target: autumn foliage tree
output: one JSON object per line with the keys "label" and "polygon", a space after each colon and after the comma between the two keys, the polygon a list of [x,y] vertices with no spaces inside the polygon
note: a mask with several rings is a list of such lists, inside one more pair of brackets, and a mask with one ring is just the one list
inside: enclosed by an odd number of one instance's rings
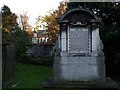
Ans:
{"label": "autumn foliage tree", "polygon": [[23,30],[22,31],[18,24],[17,19],[17,14],[16,16],[14,12],[13,14],[8,6],[3,6],[1,10],[2,16],[2,43],[5,44],[12,44],[14,43],[16,50],[16,55],[19,56],[26,52],[26,43],[31,43],[30,36],[29,38],[28,32],[27,32]]}
{"label": "autumn foliage tree", "polygon": [[27,12],[23,12],[23,14],[19,14],[21,15],[17,16],[18,18],[19,27],[22,29],[20,30],[27,31],[30,36],[32,36],[33,32],[32,31],[32,27],[29,23],[29,16],[28,18]]}
{"label": "autumn foliage tree", "polygon": [[28,23],[29,18],[27,14],[27,12],[23,12],[22,14],[18,15],[18,21],[19,25],[22,30],[26,31],[26,29],[27,29],[29,24]]}
{"label": "autumn foliage tree", "polygon": [[60,2],[60,3],[57,10],[50,12],[50,15],[46,15],[45,18],[47,25],[46,26],[48,30],[49,34],[49,38],[50,42],[55,43],[56,40],[58,36],[59,31],[58,27],[59,29],[58,25],[58,21],[56,20],[66,12],[67,4],[66,2]]}
{"label": "autumn foliage tree", "polygon": [[17,15],[16,17],[15,13],[12,13],[9,7],[4,5],[2,8],[1,13],[2,11],[2,42],[5,43],[13,43],[14,41],[13,37],[12,36],[13,31],[14,33],[16,26],[17,28]]}
{"label": "autumn foliage tree", "polygon": [[46,14],[44,17],[39,16],[37,20],[39,20],[39,22],[43,23],[44,26],[42,27],[46,28],[49,36],[49,42],[51,43],[55,43],[58,36],[59,31],[58,26],[59,28],[57,19],[66,12],[67,6],[67,2],[60,2],[58,8],[59,9],[54,10],[50,10],[47,16]]}

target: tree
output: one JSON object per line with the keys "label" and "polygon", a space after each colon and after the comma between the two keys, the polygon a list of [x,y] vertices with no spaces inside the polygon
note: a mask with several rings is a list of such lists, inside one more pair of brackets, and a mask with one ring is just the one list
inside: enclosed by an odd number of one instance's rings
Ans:
{"label": "tree", "polygon": [[[57,18],[58,18],[62,15],[63,15],[67,8],[67,2],[60,2],[59,7],[58,5],[58,9],[54,10],[50,10],[50,11],[47,16],[46,14],[44,17],[39,16],[38,18],[38,22],[41,22],[44,28],[46,28],[48,33],[49,33],[49,42],[54,43],[55,43],[58,36],[59,31],[58,26],[59,28]],[[38,25],[40,26],[39,23]]]}
{"label": "tree", "polygon": [[33,28],[30,24],[27,29],[27,32],[31,38],[33,35],[33,33],[32,28]]}
{"label": "tree", "polygon": [[20,30],[22,29],[18,26],[17,19],[17,15],[16,15],[9,10],[11,9],[7,6],[3,6],[2,9],[1,14],[2,12],[2,29],[3,27],[2,32],[2,43],[8,44],[9,43],[14,43],[16,48],[17,56],[19,56],[24,53],[25,53],[26,49],[26,43],[31,43],[31,41],[29,35],[26,31]]}
{"label": "tree", "polygon": [[28,18],[27,12],[23,12],[23,14],[20,14],[18,17],[18,21],[19,27],[22,29],[20,30],[27,31],[30,36],[32,36],[33,32],[32,31],[32,27],[29,23],[29,16]]}
{"label": "tree", "polygon": [[36,20],[34,30],[36,31],[40,29],[41,28],[46,29],[46,23],[44,17],[40,16],[39,15],[37,19],[36,17]]}
{"label": "tree", "polygon": [[47,25],[46,27],[48,28],[48,31],[50,35],[49,36],[50,42],[55,43],[58,36],[59,31],[58,27],[59,28],[57,19],[65,13],[67,8],[67,2],[60,2],[60,3],[57,10],[54,11],[50,13],[50,16],[47,16],[46,14],[45,18]]}
{"label": "tree", "polygon": [[2,29],[3,27],[2,32],[2,42],[5,43],[13,43],[14,41],[14,37],[13,39],[12,34],[15,30],[15,27],[19,26],[17,24],[17,16],[15,15],[16,14],[11,12],[9,7],[5,5],[2,7],[1,14],[2,12]]}
{"label": "tree", "polygon": [[22,29],[20,28],[16,30],[17,31],[13,33],[13,36],[15,40],[16,53],[17,57],[19,57],[24,54],[26,53],[26,44],[31,44],[31,41],[30,36],[27,31],[20,30]]}
{"label": "tree", "polygon": [[76,8],[80,8],[78,7],[84,8],[88,8],[94,12],[97,16],[101,18],[102,22],[106,25],[104,26],[109,26],[115,24],[119,25],[120,23],[120,17],[119,19],[120,11],[120,3],[118,2],[100,2],[102,3],[94,2],[69,2],[68,5],[69,9]]}
{"label": "tree", "polygon": [[23,12],[25,13],[19,15],[18,18],[19,26],[20,26],[22,30],[26,31],[28,27],[29,24],[28,23],[29,17],[28,19],[27,12]]}

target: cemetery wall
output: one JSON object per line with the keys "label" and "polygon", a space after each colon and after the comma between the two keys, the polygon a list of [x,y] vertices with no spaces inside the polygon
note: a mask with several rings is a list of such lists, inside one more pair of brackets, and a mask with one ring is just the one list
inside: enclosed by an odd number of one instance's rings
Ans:
{"label": "cemetery wall", "polygon": [[52,44],[40,44],[42,45],[38,44],[34,44],[32,45],[27,45],[27,49],[26,53],[31,56],[36,57],[38,57],[43,56],[41,57],[46,56],[53,56],[54,52],[54,45]]}

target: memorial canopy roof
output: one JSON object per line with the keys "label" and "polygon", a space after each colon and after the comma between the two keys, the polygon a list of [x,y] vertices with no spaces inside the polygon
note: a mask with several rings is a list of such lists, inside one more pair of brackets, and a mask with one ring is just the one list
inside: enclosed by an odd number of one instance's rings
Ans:
{"label": "memorial canopy roof", "polygon": [[66,12],[65,14],[60,17],[59,22],[60,23],[64,23],[69,22],[74,24],[80,22],[78,23],[84,24],[88,24],[90,22],[99,22],[99,19],[91,10],[83,8],[74,8],[76,9],[71,9]]}

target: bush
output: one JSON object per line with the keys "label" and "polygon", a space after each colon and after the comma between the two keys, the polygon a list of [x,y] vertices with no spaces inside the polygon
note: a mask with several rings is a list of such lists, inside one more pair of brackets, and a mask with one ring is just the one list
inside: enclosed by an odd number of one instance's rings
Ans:
{"label": "bush", "polygon": [[27,49],[26,48],[26,44],[31,43],[32,43],[29,35],[26,31],[23,31],[19,29],[17,30],[15,31],[17,32],[14,32],[15,45],[16,49],[16,53],[17,57],[19,57],[24,53],[25,54]]}
{"label": "bush", "polygon": [[54,62],[53,57],[46,57],[48,56],[44,57],[35,57],[24,55],[21,56],[21,57],[17,59],[17,61],[25,63],[34,64],[39,65],[52,66],[53,66],[53,60]]}

